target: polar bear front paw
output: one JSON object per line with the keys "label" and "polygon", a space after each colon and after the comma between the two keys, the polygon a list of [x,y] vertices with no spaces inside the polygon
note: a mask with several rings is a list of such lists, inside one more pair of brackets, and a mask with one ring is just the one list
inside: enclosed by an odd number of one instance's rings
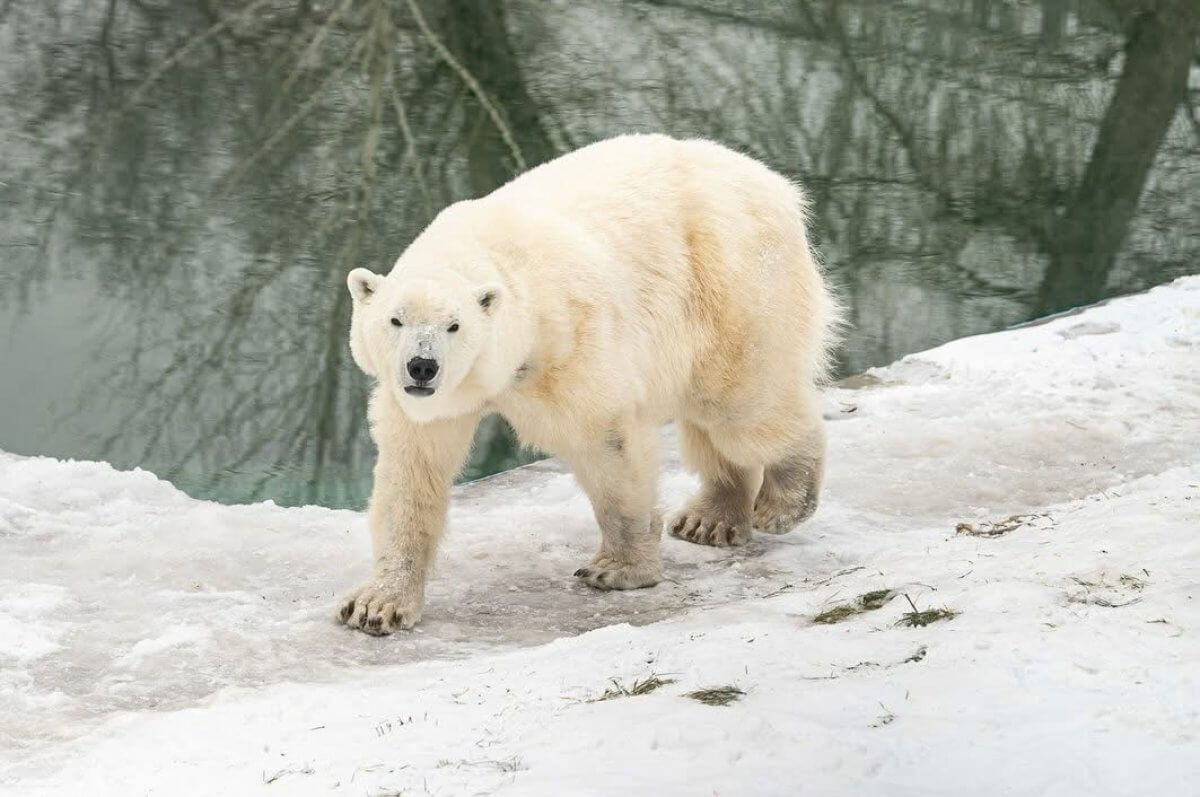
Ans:
{"label": "polar bear front paw", "polygon": [[338,620],[348,626],[376,636],[390,635],[396,629],[411,630],[422,617],[422,600],[420,593],[397,583],[394,578],[380,577],[367,582],[349,593],[342,600],[338,613]]}
{"label": "polar bear front paw", "polygon": [[662,579],[661,566],[657,563],[625,564],[604,554],[598,554],[588,565],[577,570],[574,575],[592,587],[605,590],[626,590],[654,586]]}

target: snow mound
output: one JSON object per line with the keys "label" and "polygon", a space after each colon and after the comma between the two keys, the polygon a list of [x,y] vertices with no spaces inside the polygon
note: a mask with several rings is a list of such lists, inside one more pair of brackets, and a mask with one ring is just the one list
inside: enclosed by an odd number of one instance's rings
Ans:
{"label": "snow mound", "polygon": [[[193,500],[145,472],[118,472],[103,464],[0,455],[0,791],[54,794],[375,793],[682,794],[848,794],[1192,794],[1200,744],[1200,462],[1200,276],[1007,333],[965,339],[909,357],[829,391],[830,463],[823,507],[791,536],[757,539],[733,553],[664,540],[668,581],[650,591],[593,593],[570,577],[599,539],[586,500],[556,462],[542,463],[458,488],[422,626],[413,633],[377,640],[333,624],[334,598],[366,573],[369,547],[363,515],[314,507],[226,506]],[[670,455],[661,483],[664,507],[680,504],[695,484]],[[738,688],[729,706],[707,705],[685,694],[718,685]],[[654,675],[670,681],[645,694],[622,695]]]}

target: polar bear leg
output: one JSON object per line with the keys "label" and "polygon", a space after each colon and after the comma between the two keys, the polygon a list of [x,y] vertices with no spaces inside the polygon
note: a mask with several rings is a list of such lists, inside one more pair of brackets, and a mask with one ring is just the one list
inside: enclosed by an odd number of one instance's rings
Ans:
{"label": "polar bear leg", "polygon": [[771,534],[786,533],[815,512],[824,469],[825,439],[816,391],[807,387],[774,402],[772,406],[752,415],[748,423],[744,414],[733,421],[710,422],[702,429],[685,421],[680,423],[682,449],[686,462],[702,476],[700,493],[668,524],[672,534],[688,541],[718,546],[743,544],[750,537],[750,526]]}
{"label": "polar bear leg", "polygon": [[596,445],[567,456],[577,479],[591,501],[602,536],[600,549],[589,563],[574,574],[593,587],[603,589],[631,589],[652,586],[661,580],[661,563],[660,552],[661,520],[655,509],[658,456],[656,437],[653,427],[630,421],[611,430]]}
{"label": "polar bear leg", "polygon": [[763,479],[754,504],[754,527],[766,533],[777,534],[787,533],[812,515],[816,510],[824,471],[825,437],[822,419],[815,395],[805,395],[794,405],[791,421],[794,430],[785,452],[766,467]]}
{"label": "polar bear leg", "polygon": [[683,458],[688,467],[701,476],[701,488],[694,498],[669,521],[668,528],[672,535],[691,542],[722,547],[742,545],[750,539],[754,500],[763,477],[763,469],[740,466],[728,460],[717,450],[707,432],[694,424],[684,421],[678,424]]}
{"label": "polar bear leg", "polygon": [[445,524],[451,484],[469,450],[477,419],[473,416],[413,425],[398,415],[396,408],[384,407],[371,432],[379,451],[368,513],[375,563],[371,577],[342,597],[336,616],[341,623],[372,635],[387,635],[398,629],[410,629],[421,619],[426,578]]}

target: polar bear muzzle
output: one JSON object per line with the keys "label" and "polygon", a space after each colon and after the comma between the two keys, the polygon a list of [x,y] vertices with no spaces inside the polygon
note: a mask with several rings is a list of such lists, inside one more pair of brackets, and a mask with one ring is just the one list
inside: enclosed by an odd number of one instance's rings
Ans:
{"label": "polar bear muzzle", "polygon": [[414,383],[403,388],[407,394],[417,396],[428,396],[433,394],[436,388],[431,384],[435,379],[439,371],[439,363],[434,359],[419,356],[415,356],[408,361],[405,368]]}

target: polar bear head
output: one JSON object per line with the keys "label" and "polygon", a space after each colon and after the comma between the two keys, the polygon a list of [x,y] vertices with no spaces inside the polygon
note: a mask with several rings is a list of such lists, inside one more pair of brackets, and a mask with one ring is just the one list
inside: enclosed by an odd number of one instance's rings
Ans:
{"label": "polar bear head", "polygon": [[498,282],[478,284],[448,268],[433,274],[407,274],[398,268],[385,277],[362,267],[351,271],[346,280],[353,300],[350,345],[354,360],[363,371],[378,380],[381,387],[390,391],[406,414],[417,421],[451,417],[478,409],[491,391],[486,376],[496,338],[494,326],[504,291]]}

